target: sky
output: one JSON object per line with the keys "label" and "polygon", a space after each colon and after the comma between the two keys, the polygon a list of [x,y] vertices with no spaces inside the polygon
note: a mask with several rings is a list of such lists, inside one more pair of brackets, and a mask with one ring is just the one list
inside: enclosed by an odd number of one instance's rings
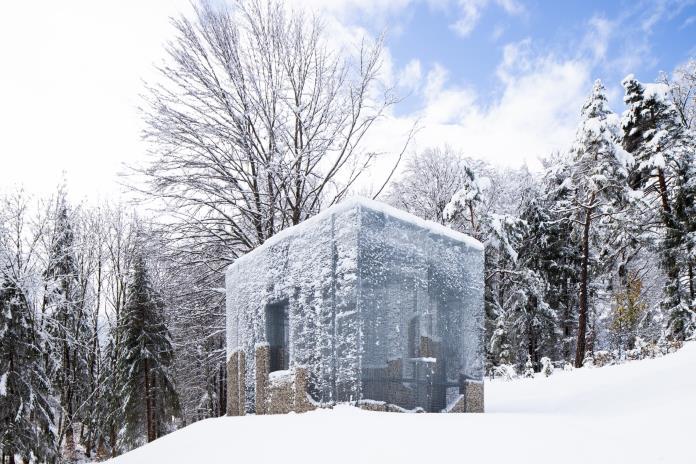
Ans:
{"label": "sky", "polygon": [[[596,78],[604,81],[613,110],[623,112],[621,79],[631,72],[647,83],[696,55],[696,0],[611,1],[463,0],[287,0],[295,8],[318,11],[326,20],[328,37],[339,46],[347,46],[358,37],[374,38],[385,33],[383,79],[394,86],[403,99],[377,124],[365,144],[384,155],[375,168],[374,182],[389,167],[414,123],[419,129],[409,151],[447,144],[466,154],[502,166],[540,168],[540,159],[557,150],[566,150],[572,141],[582,103]],[[0,189],[22,184],[29,192],[49,193],[64,179],[73,198],[90,200],[121,195],[124,166],[142,161],[147,149],[140,137],[142,125],[138,109],[144,82],[154,79],[154,65],[163,59],[163,44],[173,37],[169,17],[192,11],[188,0],[55,1],[1,2],[0,8]]]}

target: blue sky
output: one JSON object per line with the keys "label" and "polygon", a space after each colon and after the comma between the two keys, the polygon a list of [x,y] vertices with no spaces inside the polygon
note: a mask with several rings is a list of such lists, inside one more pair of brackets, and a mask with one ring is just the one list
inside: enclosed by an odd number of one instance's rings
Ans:
{"label": "blue sky", "polygon": [[[457,17],[459,5],[455,2],[435,4],[424,2],[412,3],[390,15],[388,21],[368,22],[368,27],[374,32],[386,25],[387,42],[397,66],[403,66],[409,61],[417,57],[425,67],[438,63],[448,69],[453,83],[474,86],[483,99],[492,98],[502,89],[495,75],[506,44],[529,40],[535,53],[553,54],[559,59],[593,59],[584,42],[592,30],[591,22],[599,20],[606,21],[611,30],[606,39],[606,57],[593,61],[592,77],[601,79],[618,93],[621,79],[630,71],[643,81],[654,81],[659,71],[670,71],[696,53],[696,2],[622,1],[554,1],[531,0],[519,2],[519,9],[511,13],[499,4],[491,2],[480,8],[480,16],[467,35],[460,34],[453,25]],[[620,100],[614,98],[613,104],[620,105]]]}
{"label": "blue sky", "polygon": [[696,0],[614,1],[467,0],[337,0],[326,8],[344,28],[362,28],[374,36],[386,30],[386,48],[391,63],[390,70],[402,94],[409,96],[394,109],[393,118],[384,130],[389,134],[388,140],[398,140],[397,128],[406,131],[409,121],[417,120],[422,128],[415,142],[416,149],[434,145],[450,144],[466,155],[485,159],[499,165],[541,167],[540,159],[555,151],[565,151],[572,142],[581,106],[595,79],[603,80],[612,108],[618,113],[624,112],[621,80],[631,72],[644,82],[653,82],[661,71],[669,72],[696,54]]}

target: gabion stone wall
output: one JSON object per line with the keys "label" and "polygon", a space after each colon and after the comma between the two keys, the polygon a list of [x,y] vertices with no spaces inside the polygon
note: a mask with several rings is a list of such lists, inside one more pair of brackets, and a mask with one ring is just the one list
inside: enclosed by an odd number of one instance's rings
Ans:
{"label": "gabion stone wall", "polygon": [[[433,223],[427,222],[377,202],[361,199],[351,199],[275,236],[253,252],[237,260],[227,271],[227,333],[228,359],[234,360],[236,352],[244,352],[244,369],[239,369],[238,387],[245,393],[232,396],[244,403],[242,409],[249,413],[257,410],[256,392],[268,388],[266,376],[255,374],[259,365],[270,371],[301,369],[312,404],[325,405],[346,402],[375,405],[381,403],[408,410],[442,411],[468,409],[461,404],[471,397],[469,410],[483,408],[483,246],[476,240]],[[465,387],[470,384],[481,384],[480,396]],[[256,359],[260,346],[264,355],[264,359]],[[280,380],[285,374],[281,372],[270,376]]]}

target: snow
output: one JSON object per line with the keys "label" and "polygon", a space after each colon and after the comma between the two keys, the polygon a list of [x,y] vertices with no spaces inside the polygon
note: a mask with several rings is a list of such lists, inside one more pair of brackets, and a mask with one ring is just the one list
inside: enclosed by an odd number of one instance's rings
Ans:
{"label": "snow", "polygon": [[201,421],[111,461],[113,464],[227,462],[276,463],[280,462],[385,463],[459,462],[570,463],[604,462],[640,464],[693,462],[693,419],[696,414],[696,342],[688,342],[682,350],[664,357],[593,369],[558,370],[548,378],[542,376],[510,382],[485,382],[487,414],[406,414],[370,412],[347,406],[301,414],[269,416],[226,417]]}
{"label": "snow", "polygon": [[644,99],[652,99],[659,102],[669,102],[669,93],[670,91],[669,86],[663,83],[643,83],[644,89]]}
{"label": "snow", "polygon": [[428,230],[434,233],[463,243],[470,247],[480,251],[483,250],[483,244],[470,236],[456,231],[434,222],[426,220],[383,203],[358,196],[347,199],[296,225],[282,231],[265,241],[262,245],[251,252],[237,259],[234,263],[240,263],[263,250],[276,244],[283,240],[295,235],[300,235],[311,229],[318,223],[330,216],[358,207],[363,207],[380,212],[393,218],[405,221]]}
{"label": "snow", "polygon": [[0,377],[0,396],[6,396],[7,392],[7,381],[8,373],[6,372],[1,376]]}

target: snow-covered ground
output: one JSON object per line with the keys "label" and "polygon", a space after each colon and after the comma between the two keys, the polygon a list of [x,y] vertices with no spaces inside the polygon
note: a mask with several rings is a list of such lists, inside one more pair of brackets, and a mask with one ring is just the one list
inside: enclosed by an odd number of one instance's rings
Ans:
{"label": "snow-covered ground", "polygon": [[368,412],[347,406],[301,414],[223,418],[201,421],[115,459],[115,464],[224,462],[233,463],[425,463],[429,462],[552,463],[696,463],[694,440],[696,409],[696,342],[690,342],[680,351],[661,358],[630,362],[623,365],[554,373],[550,378],[486,382],[486,414],[407,414]]}

